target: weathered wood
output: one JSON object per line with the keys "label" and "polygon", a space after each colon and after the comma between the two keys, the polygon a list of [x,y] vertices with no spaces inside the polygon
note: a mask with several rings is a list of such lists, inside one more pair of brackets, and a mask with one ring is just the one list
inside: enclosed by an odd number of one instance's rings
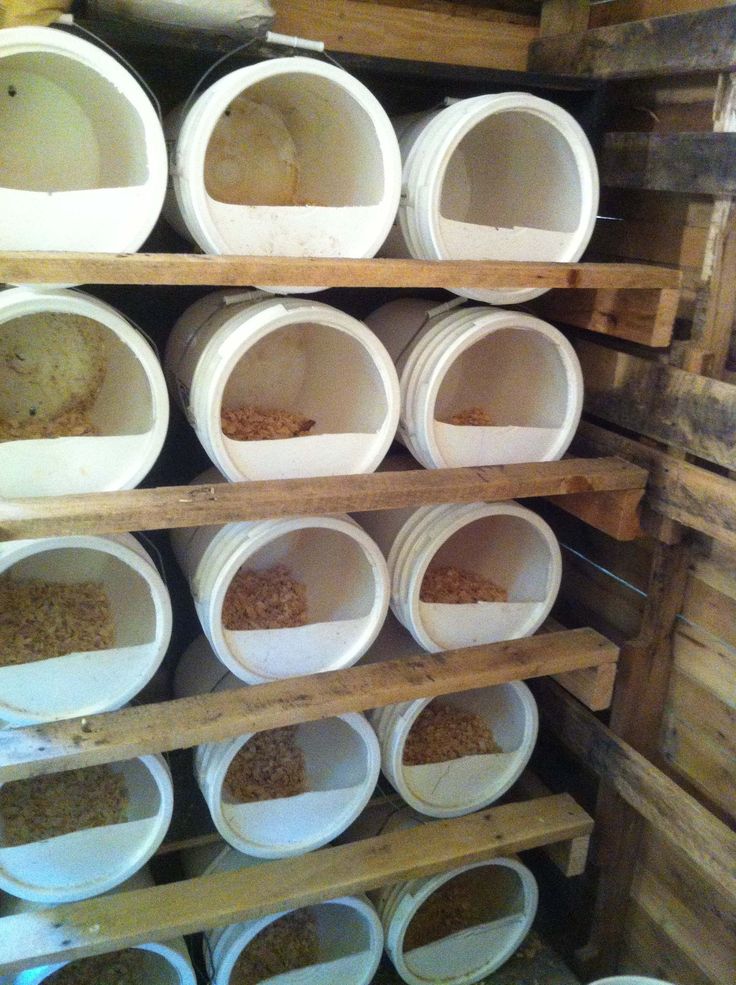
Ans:
{"label": "weathered wood", "polygon": [[605,137],[600,164],[601,183],[612,187],[670,191],[694,194],[729,195],[736,193],[736,133],[681,133],[663,134],[641,133],[608,133]]}
{"label": "weathered wood", "polygon": [[186,254],[112,254],[4,252],[0,254],[0,282],[6,283],[190,285],[249,286],[256,284],[266,287],[297,283],[305,287],[446,287],[459,286],[482,288],[596,288],[679,289],[680,273],[670,268],[630,264],[593,264],[516,261],[429,261],[390,259],[306,258],[213,256]]}
{"label": "weathered wood", "polygon": [[557,674],[553,675],[555,680],[587,707],[594,711],[601,711],[610,707],[612,699],[617,670],[617,665],[611,662],[599,665],[598,667]]}
{"label": "weathered wood", "polygon": [[592,831],[592,819],[567,794],[497,807],[461,818],[425,823],[418,838],[416,830],[397,831],[366,840],[267,863],[246,870],[201,877],[0,919],[0,969],[11,974],[26,968],[119,949],[153,939],[164,940],[205,929],[222,926],[446,870],[453,867],[548,844],[586,836]]}
{"label": "weathered wood", "polygon": [[639,506],[643,496],[643,490],[632,490],[627,492],[611,493],[600,492],[596,497],[585,495],[554,496],[548,497],[549,501],[593,527],[620,541],[628,541],[637,539],[643,535],[639,517]]}
{"label": "weathered wood", "polygon": [[557,685],[549,681],[533,682],[533,688],[546,724],[574,754],[580,757],[600,776],[610,782],[618,794],[657,829],[669,844],[692,860],[706,880],[715,886],[730,899],[736,900],[736,834],[704,808],[693,798],[624,741],[615,735],[589,711]]}
{"label": "weathered wood", "polygon": [[93,716],[0,732],[0,782],[78,767],[122,760],[147,753],[188,747],[244,734],[420,698],[462,691],[540,675],[566,672],[617,661],[618,647],[591,629],[579,629],[529,638],[395,660],[202,695],[155,704],[131,706],[121,710]]}
{"label": "weathered wood", "polygon": [[[562,873],[567,878],[578,876],[585,872],[590,844],[590,835],[585,835],[568,841],[551,844],[545,847],[544,853]],[[512,795],[515,801],[519,797],[525,800],[535,799],[550,796],[551,792],[535,773],[527,769],[514,786],[512,790]]]}
{"label": "weathered wood", "polygon": [[648,469],[649,474],[646,501],[651,508],[680,523],[736,547],[736,483],[732,480],[681,460],[676,459],[666,453],[584,421],[580,426],[574,445],[576,450],[590,454],[619,455]]}
{"label": "weathered wood", "polygon": [[590,26],[595,27],[625,22],[688,12],[699,9],[705,9],[723,6],[725,0],[604,0],[604,3],[594,3],[590,9]]}
{"label": "weathered wood", "polygon": [[681,292],[672,289],[660,290],[601,290],[551,291],[530,303],[529,308],[544,318],[586,330],[652,347],[667,347],[670,343]]}
{"label": "weathered wood", "polygon": [[588,0],[543,0],[540,20],[539,33],[542,37],[587,30],[588,25],[589,11]]}
{"label": "weathered wood", "polygon": [[663,364],[583,341],[576,346],[585,379],[585,409],[594,416],[731,469],[736,469],[736,386]]}
{"label": "weathered wood", "polygon": [[543,38],[533,43],[530,48],[529,71],[601,79],[617,79],[732,70],[736,67],[736,8],[730,5],[709,10],[658,17],[597,28],[577,34]]}
{"label": "weathered wood", "polygon": [[537,36],[536,26],[511,22],[501,14],[492,20],[484,17],[456,16],[458,10],[450,11],[451,4],[436,4],[428,9],[415,9],[410,3],[398,6],[352,0],[320,0],[317,18],[312,0],[275,0],[276,17],[273,29],[284,34],[323,40],[329,50],[432,62],[442,62],[479,67],[523,71],[526,67],[529,45]]}
{"label": "weathered wood", "polygon": [[621,493],[628,508],[630,501],[629,492],[644,489],[646,472],[619,459],[593,460],[567,459],[553,462],[443,470],[410,469],[361,475],[260,481],[85,494],[73,496],[8,499],[0,500],[0,539],[186,527],[295,515],[314,515],[395,508],[452,502],[501,501],[512,498],[552,495]]}

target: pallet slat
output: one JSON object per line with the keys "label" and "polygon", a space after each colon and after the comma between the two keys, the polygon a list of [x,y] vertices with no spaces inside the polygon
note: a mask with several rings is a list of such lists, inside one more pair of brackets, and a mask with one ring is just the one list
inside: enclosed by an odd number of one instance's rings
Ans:
{"label": "pallet slat", "polygon": [[255,283],[264,287],[298,283],[306,287],[399,287],[564,288],[679,289],[680,272],[671,268],[632,264],[597,264],[514,261],[427,261],[396,259],[373,259],[211,256],[188,254],[119,254],[1,252],[0,257],[0,282],[9,283],[67,284],[73,282],[92,284],[251,286]]}
{"label": "pallet slat", "polygon": [[350,711],[359,711],[423,697],[429,697],[543,675],[567,672],[616,662],[619,648],[592,629],[578,629],[528,638],[395,660],[148,705],[135,706],[90,717],[2,731],[0,737],[0,782],[112,761],[230,738],[241,734],[315,720]]}
{"label": "pallet slat", "polygon": [[427,823],[418,839],[414,830],[394,832],[351,844],[321,850],[299,857],[271,862],[244,871],[207,876],[0,919],[0,967],[7,974],[43,964],[106,952],[153,939],[164,939],[245,920],[443,871],[460,865],[589,835],[594,824],[589,816],[566,794],[493,808],[461,818]]}
{"label": "pallet slat", "polygon": [[40,497],[0,500],[0,540],[86,533],[104,533],[197,526],[293,515],[314,515],[395,508],[452,502],[463,503],[550,495],[611,493],[608,514],[620,492],[625,513],[631,513],[631,492],[644,489],[647,474],[637,466],[615,458],[605,459],[569,459],[544,463],[437,470],[410,469],[361,475],[262,481],[148,489],[54,497]]}
{"label": "pallet slat", "polygon": [[606,133],[601,160],[601,182],[610,187],[629,188],[727,196],[736,194],[736,133],[682,133],[660,134],[630,132]]}

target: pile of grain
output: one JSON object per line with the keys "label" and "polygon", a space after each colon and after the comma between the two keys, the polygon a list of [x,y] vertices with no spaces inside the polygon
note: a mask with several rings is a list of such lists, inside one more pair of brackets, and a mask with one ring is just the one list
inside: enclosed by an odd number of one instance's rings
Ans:
{"label": "pile of grain", "polygon": [[422,904],[407,929],[404,941],[404,950],[408,951],[431,943],[453,934],[498,918],[498,902],[489,891],[488,873],[484,868],[477,868],[461,874],[445,883]]}
{"label": "pile of grain", "polygon": [[229,985],[258,985],[263,981],[284,973],[319,963],[319,942],[316,919],[308,909],[300,909],[287,914],[271,923],[253,938],[240,955],[229,978]]}
{"label": "pile of grain", "polygon": [[445,423],[458,426],[493,426],[494,422],[485,409],[477,406],[473,406],[462,410],[452,415]]}
{"label": "pile of grain", "polygon": [[296,742],[296,726],[288,726],[257,733],[240,749],[231,762],[224,780],[224,792],[236,803],[245,803],[294,796],[307,791],[306,765],[303,753]]}
{"label": "pile of grain", "polygon": [[0,787],[0,823],[2,830],[2,844],[6,847],[30,843],[84,829],[127,821],[128,793],[124,777],[106,764],[9,782]]}
{"label": "pile of grain", "polygon": [[0,325],[0,441],[98,434],[88,415],[101,389],[106,371],[105,332],[99,324],[86,317],[60,313],[46,312],[14,319]]}
{"label": "pile of grain", "polygon": [[449,603],[454,604],[484,602],[508,602],[508,593],[506,589],[496,584],[490,579],[472,572],[452,566],[436,566],[428,569],[423,579],[420,594],[421,601],[431,603]]}
{"label": "pile of grain", "polygon": [[73,961],[46,979],[47,985],[149,985],[148,963],[149,959],[145,952],[137,948],[131,948],[94,957]]}
{"label": "pile of grain", "polygon": [[242,441],[255,441],[290,438],[304,436],[313,428],[316,422],[300,415],[279,409],[266,409],[253,406],[243,406],[238,408],[222,409],[221,414],[221,426],[224,435],[230,439]]}
{"label": "pile of grain", "polygon": [[259,571],[242,569],[236,573],[229,586],[223,602],[222,619],[224,628],[231,631],[265,629],[291,628],[305,625],[308,620],[306,586],[293,578],[288,568],[282,565],[277,565],[272,568]]}
{"label": "pile of grain", "polygon": [[90,582],[64,584],[34,579],[15,580],[6,575],[0,577],[0,666],[16,665],[65,655],[69,653],[108,649],[114,645],[114,626],[109,597],[101,584]]}
{"label": "pile of grain", "polygon": [[403,764],[407,766],[420,765],[454,760],[466,756],[498,753],[503,751],[496,742],[492,731],[486,721],[477,714],[460,709],[452,705],[435,700],[424,708],[409,731],[404,747]]}

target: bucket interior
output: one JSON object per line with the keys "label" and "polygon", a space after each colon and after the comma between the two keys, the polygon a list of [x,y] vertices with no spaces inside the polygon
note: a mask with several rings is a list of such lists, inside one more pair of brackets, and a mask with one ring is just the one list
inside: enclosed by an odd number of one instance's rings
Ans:
{"label": "bucket interior", "polygon": [[524,890],[519,874],[506,866],[495,865],[476,867],[453,877],[441,885],[418,909],[407,928],[404,939],[404,960],[410,972],[423,980],[453,980],[492,963],[496,955],[508,957],[509,947],[518,944],[524,918]]}
{"label": "bucket interior", "polygon": [[507,787],[509,776],[518,772],[519,757],[526,733],[526,714],[523,704],[512,687],[499,686],[441,697],[438,702],[478,715],[489,727],[495,743],[502,751],[462,756],[458,758],[416,765],[402,765],[403,780],[413,795],[425,804],[461,813],[490,802]]}
{"label": "bucket interior", "polygon": [[18,190],[49,193],[138,186],[146,183],[148,172],[144,127],[134,107],[112,82],[96,71],[70,57],[50,52],[38,51],[11,55],[0,59],[0,130],[3,134],[3,151],[0,157],[0,187]]}
{"label": "bucket interior", "polygon": [[555,126],[534,113],[519,111],[490,114],[470,130],[454,150],[446,167],[441,189],[440,226],[451,255],[478,258],[493,256],[497,259],[554,259],[564,252],[581,221],[582,193],[580,176],[572,147]]}
{"label": "bucket interior", "polygon": [[325,207],[370,206],[378,204],[383,196],[384,174],[382,152],[376,128],[368,112],[336,81],[303,72],[289,72],[272,76],[247,88],[231,102],[212,130],[205,158],[205,188],[211,200],[239,206],[321,206]]}
{"label": "bucket interior", "polygon": [[[181,976],[178,970],[161,954],[142,948],[131,948],[134,964],[130,971],[148,985],[181,985]],[[74,980],[79,985],[93,985],[106,980],[105,974],[114,968],[114,973],[118,971],[127,978],[127,965],[120,966],[117,962],[119,952],[111,954],[69,962],[63,966],[64,975],[75,975]],[[67,981],[66,977],[53,973],[43,979],[44,985],[56,985],[57,979]],[[123,962],[129,951],[125,950]]]}

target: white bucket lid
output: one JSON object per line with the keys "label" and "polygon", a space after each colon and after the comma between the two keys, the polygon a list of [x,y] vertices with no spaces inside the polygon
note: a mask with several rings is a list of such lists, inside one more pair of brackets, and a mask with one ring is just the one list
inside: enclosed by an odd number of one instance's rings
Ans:
{"label": "white bucket lid", "polygon": [[91,828],[20,845],[0,847],[0,889],[28,900],[45,903],[73,902],[103,893],[124,881],[147,862],[161,844],[169,825],[173,810],[173,792],[170,772],[162,756],[149,755],[110,765],[110,769],[124,776],[128,793],[128,820],[115,824]]}
{"label": "white bucket lid", "polygon": [[[52,313],[79,315],[96,322],[104,331],[107,366],[103,385],[88,415],[103,433],[99,435],[17,440],[0,442],[0,495],[10,497],[72,494],[133,488],[143,479],[156,461],[165,440],[169,416],[168,396],[162,369],[150,344],[120,313],[107,304],[81,292],[62,289],[40,289],[12,288],[0,292],[0,323]],[[29,329],[41,330],[29,322]]]}
{"label": "white bucket lid", "polygon": [[78,536],[7,542],[0,545],[0,574],[23,580],[29,578],[69,584],[90,580],[102,585],[110,601],[117,645],[108,649],[65,654],[17,665],[0,666],[0,722],[18,726],[94,714],[120,707],[135,696],[150,680],[160,665],[170,641],[172,616],[168,590],[149,555],[131,534],[106,537]]}
{"label": "white bucket lid", "polygon": [[43,250],[124,253],[138,250],[156,222],[164,200],[167,178],[167,155],[161,124],[146,93],[126,68],[99,47],[72,34],[48,27],[15,27],[0,32],[0,90],[3,96],[4,165],[0,170],[0,250]]}

